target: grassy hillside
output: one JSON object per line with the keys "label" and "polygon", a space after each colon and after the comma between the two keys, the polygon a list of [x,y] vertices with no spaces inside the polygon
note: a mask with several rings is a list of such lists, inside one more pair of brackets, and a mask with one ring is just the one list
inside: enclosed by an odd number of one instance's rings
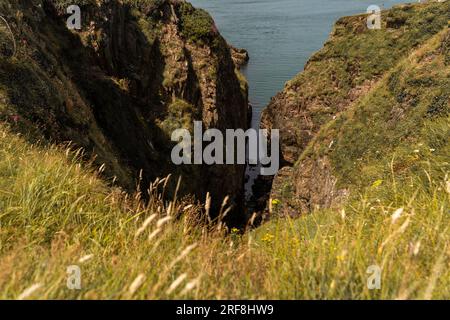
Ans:
{"label": "grassy hillside", "polygon": [[283,91],[276,95],[262,114],[262,127],[280,129],[282,158],[289,164],[294,164],[322,126],[332,120],[335,115],[347,109],[359,98],[367,94],[377,82],[401,60],[408,56],[412,51],[446,27],[450,18],[450,5],[448,1],[441,3],[434,1],[395,6],[391,9],[382,11],[381,18],[382,25],[380,30],[371,30],[367,29],[367,14],[339,18],[328,40],[321,49],[310,58],[303,71],[291,80],[287,82]]}
{"label": "grassy hillside", "polygon": [[[271,203],[272,220],[255,230],[226,230],[221,223],[210,223],[207,217],[209,208],[187,197],[180,199],[166,196],[165,187],[169,178],[159,179],[150,186],[148,203],[141,200],[143,193],[127,194],[113,183],[100,178],[105,166],[98,167],[80,150],[38,141],[33,137],[17,133],[16,126],[22,123],[15,117],[0,123],[0,299],[155,299],[159,298],[232,299],[450,299],[450,147],[449,98],[450,94],[449,31],[441,28],[421,40],[407,53],[359,98],[319,130],[291,171],[288,179],[277,185]],[[331,209],[318,209],[295,220],[286,215],[277,218],[276,214],[288,209],[300,212],[298,204],[303,198],[301,192],[305,180],[320,187],[322,173],[334,178],[332,188],[348,191],[351,196]],[[68,267],[77,265],[81,272],[81,288],[73,291],[67,287]],[[379,290],[369,290],[367,269],[375,265],[381,269],[381,286]],[[0,111],[4,106],[5,100],[0,100]],[[304,172],[316,174],[305,178]],[[324,168],[317,163],[328,163]]]}
{"label": "grassy hillside", "polygon": [[[79,163],[77,153],[63,148],[30,144],[0,124],[0,297],[9,299],[24,298],[96,299],[137,298],[353,298],[449,298],[450,272],[450,240],[448,206],[450,194],[450,183],[439,176],[410,176],[409,186],[401,185],[392,177],[378,187],[367,189],[363,196],[338,211],[323,211],[295,220],[275,220],[259,229],[242,235],[238,229],[227,233],[199,219],[201,208],[187,200],[172,202],[160,200],[165,179],[154,184],[150,203],[144,206],[137,195],[132,197],[106,185],[98,176],[98,171]],[[368,290],[366,269],[375,263],[382,268],[381,290]],[[77,264],[81,270],[81,290],[68,290],[67,285],[67,267]],[[392,213],[399,208],[405,208],[398,219],[392,218]]]}
{"label": "grassy hillside", "polygon": [[[449,158],[450,150],[450,117],[450,66],[448,62],[450,42],[450,32],[448,27],[401,62],[379,82],[375,88],[348,111],[341,114],[321,130],[315,140],[299,161],[312,156],[328,156],[340,184],[345,185],[367,186],[369,182],[387,176],[392,170],[396,177],[408,177],[410,171],[418,172],[424,168],[420,165],[425,161],[431,161],[428,171],[448,172],[450,168]],[[392,166],[389,170],[385,168],[390,162]]]}
{"label": "grassy hillside", "polygon": [[299,213],[313,210],[317,207],[328,207],[358,193],[371,185],[379,186],[385,182],[391,174],[407,187],[411,174],[430,174],[442,177],[449,173],[450,135],[449,108],[450,94],[450,68],[448,61],[450,35],[448,28],[444,28],[441,32],[415,50],[382,78],[368,93],[356,101],[353,105],[322,127],[296,163],[286,176],[276,180],[273,187],[273,197],[284,199],[281,211],[297,210]]}

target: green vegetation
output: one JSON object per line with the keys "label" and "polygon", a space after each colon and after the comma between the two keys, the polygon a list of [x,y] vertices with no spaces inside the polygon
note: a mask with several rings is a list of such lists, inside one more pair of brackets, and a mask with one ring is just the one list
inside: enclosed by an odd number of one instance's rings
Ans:
{"label": "green vegetation", "polygon": [[195,9],[191,4],[187,3],[180,3],[181,24],[182,32],[187,39],[195,43],[209,43],[213,39],[214,29],[214,22],[210,15],[204,10],[200,9]]}
{"label": "green vegetation", "polygon": [[159,124],[160,128],[170,136],[173,131],[177,129],[184,128],[184,129],[193,130],[193,122],[199,115],[194,106],[181,99],[175,99],[168,107],[167,114],[162,122]]}
{"label": "green vegetation", "polygon": [[[416,4],[397,6],[382,13],[382,30],[368,30],[365,26],[367,15],[361,15],[342,18],[338,20],[330,39],[321,50],[311,57],[305,70],[288,83],[288,90],[300,104],[311,100],[316,101],[314,110],[313,121],[317,126],[327,123],[332,117],[347,101],[355,88],[363,89],[370,86],[370,82],[378,79],[397,64],[400,59],[408,55],[412,50],[443,29],[450,19],[450,3],[438,3]],[[301,146],[302,143],[302,134],[297,137]]]}
{"label": "green vegetation", "polygon": [[[307,157],[330,157],[333,165],[333,174],[338,177],[339,187],[350,187],[357,190],[387,176],[392,169],[399,180],[402,176],[408,179],[412,171],[416,174],[422,170],[424,161],[429,163],[428,173],[434,170],[433,175],[441,175],[449,172],[450,136],[449,102],[450,92],[450,68],[445,65],[445,54],[442,49],[449,40],[447,28],[434,37],[401,62],[379,82],[377,86],[347,111],[339,115],[336,120],[329,123],[319,132],[316,138],[302,156],[300,162]],[[327,148],[332,140],[332,146]]]}
{"label": "green vegetation", "polygon": [[[396,180],[396,176],[391,176],[379,186],[366,188],[361,196],[339,210],[321,210],[295,220],[278,219],[257,230],[257,248],[266,254],[270,281],[275,287],[267,297],[309,299],[448,299],[450,295],[448,288],[450,281],[450,238],[449,234],[450,218],[448,214],[450,194],[450,182],[442,178],[429,177],[430,180],[411,176],[408,185]],[[370,265],[378,266],[382,269],[381,290],[369,290],[366,285],[368,277],[367,270]],[[401,211],[402,215],[396,221],[394,213]],[[267,235],[274,236],[269,242]]]}
{"label": "green vegetation", "polygon": [[[72,5],[77,5],[81,7],[91,5],[96,5],[97,0],[51,0],[52,2],[58,10],[63,11],[65,12],[68,7]],[[100,3],[105,1],[103,0],[101,0]]]}
{"label": "green vegetation", "polygon": [[[449,32],[447,27],[441,31],[447,12],[431,4],[426,6],[405,7],[391,11],[386,23],[395,29],[391,34],[375,31],[374,40],[357,33],[351,46],[345,43],[357,24],[346,23],[361,16],[342,20],[335,31],[336,45],[326,44],[327,60],[311,67],[294,81],[311,79],[304,97],[320,97],[321,101],[338,104],[335,94],[348,93],[354,84],[372,80],[369,70],[374,67],[379,81],[349,107],[322,128],[299,160],[329,158],[339,187],[351,189],[353,196],[337,208],[318,210],[295,220],[276,217],[275,213],[288,199],[296,197],[294,184],[285,181],[280,199],[271,199],[272,220],[257,229],[248,230],[228,229],[219,221],[208,222],[209,206],[200,204],[189,197],[168,197],[166,188],[174,177],[160,178],[149,187],[149,201],[141,200],[148,190],[138,190],[135,194],[126,193],[113,182],[101,177],[106,165],[97,168],[81,150],[35,141],[42,137],[18,130],[18,126],[29,127],[35,119],[55,120],[48,114],[64,105],[69,113],[72,100],[76,100],[41,70],[54,70],[62,80],[66,80],[50,58],[54,54],[40,54],[22,45],[23,55],[34,58],[18,60],[0,50],[0,260],[0,298],[59,299],[279,299],[450,299],[450,293],[450,138],[449,99],[450,95]],[[189,127],[197,114],[194,106],[181,99],[172,98],[159,125],[165,131]],[[212,26],[203,12],[194,13],[186,3],[181,23],[186,37],[195,42],[207,41]],[[81,270],[81,290],[70,290],[67,286],[67,267],[77,265]],[[368,268],[373,265],[381,267],[381,289],[368,290]],[[127,78],[116,78],[99,88],[117,88],[126,93],[130,88]],[[70,120],[80,126],[90,120],[80,107]],[[105,105],[113,105],[117,99],[112,90],[103,90]],[[332,72],[339,73],[338,83],[345,91],[333,91]],[[327,110],[318,110],[315,116],[323,123],[328,121]],[[196,189],[199,180],[183,181],[179,190],[186,186]],[[87,138],[99,140],[98,146],[104,146],[107,140],[95,133]],[[247,88],[244,78],[236,71],[242,90]],[[331,83],[316,81],[324,75]],[[50,39],[56,48],[57,39]],[[321,52],[311,60],[320,59]],[[221,213],[228,209],[225,202]],[[188,177],[201,176],[196,172]],[[406,24],[409,31],[401,31]],[[370,51],[376,52],[374,61]]]}
{"label": "green vegetation", "polygon": [[[77,5],[81,7],[86,6],[94,5],[95,6],[103,4],[108,2],[110,0],[51,0],[57,9],[64,11],[71,5]],[[158,7],[164,2],[168,0],[125,0],[121,2],[129,5],[133,7],[141,7],[145,6],[150,8],[154,7],[154,9]]]}
{"label": "green vegetation", "polygon": [[[450,193],[450,181],[431,175],[427,178],[411,176],[408,185],[398,184],[394,175],[377,186],[368,188],[360,199],[340,210],[318,212],[296,220],[284,219],[276,220],[242,236],[236,230],[227,235],[215,225],[201,224],[201,207],[185,200],[173,202],[161,200],[164,179],[152,185],[150,204],[144,205],[137,196],[128,196],[118,189],[106,186],[98,177],[98,171],[78,162],[80,153],[55,147],[31,146],[21,137],[14,135],[1,123],[0,128],[0,286],[1,298],[13,299],[34,285],[36,289],[25,298],[96,299],[134,298],[138,299],[171,298],[352,298],[356,299],[379,298],[449,298],[450,272],[450,240],[448,208]],[[367,267],[375,264],[382,268],[381,290],[367,290]],[[69,265],[77,265],[81,268],[82,290],[69,290],[66,285]],[[405,208],[398,219],[391,216],[399,208]],[[177,278],[181,282],[175,287]]]}
{"label": "green vegetation", "polygon": [[249,87],[247,79],[245,77],[239,69],[235,68],[235,73],[237,78],[239,82],[241,91],[244,96],[247,96],[248,94]]}

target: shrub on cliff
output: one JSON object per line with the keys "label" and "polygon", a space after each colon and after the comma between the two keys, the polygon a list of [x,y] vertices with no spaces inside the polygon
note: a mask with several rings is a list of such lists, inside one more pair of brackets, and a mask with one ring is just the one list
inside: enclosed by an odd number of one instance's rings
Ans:
{"label": "shrub on cliff", "polygon": [[181,22],[181,26],[183,34],[187,39],[196,43],[208,43],[212,40],[213,36],[217,33],[215,29],[214,22],[209,14],[205,11],[201,9],[194,9],[191,4],[187,3],[180,3]]}

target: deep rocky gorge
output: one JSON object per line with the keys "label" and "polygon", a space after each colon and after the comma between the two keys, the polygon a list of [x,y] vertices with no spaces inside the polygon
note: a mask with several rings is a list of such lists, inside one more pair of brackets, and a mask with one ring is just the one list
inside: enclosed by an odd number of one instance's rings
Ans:
{"label": "deep rocky gorge", "polygon": [[[365,14],[339,19],[327,44],[309,59],[304,71],[287,83],[263,114],[263,127],[281,130],[283,166],[274,179],[265,175],[255,184],[253,200],[243,204],[244,168],[250,175],[246,189],[260,167],[228,166],[174,165],[171,160],[173,130],[203,123],[204,128],[248,128],[251,112],[247,105],[247,84],[238,67],[249,59],[245,50],[232,48],[219,34],[209,14],[178,0],[0,0],[0,299],[29,300],[163,300],[186,301],[176,316],[201,315],[201,308],[188,305],[205,305],[203,315],[213,315],[207,301],[242,299],[250,302],[224,311],[238,317],[287,313],[264,299],[347,300],[416,300],[449,299],[450,291],[450,1],[430,1],[383,10],[381,29],[368,30]],[[259,93],[275,87],[283,65],[300,70],[284,58],[291,55],[279,33],[301,32],[313,29],[295,27],[297,22],[327,24],[329,13],[344,10],[343,1],[269,0],[208,0],[208,7],[219,5],[233,23],[233,31],[257,36],[247,43],[233,36],[233,43],[250,48],[252,66],[243,70],[252,81],[250,98],[255,98],[255,114],[260,114]],[[65,8],[74,1],[82,6],[82,30],[69,30]],[[234,208],[225,224],[214,220],[227,193]],[[314,3],[311,11],[301,12],[304,22],[287,13],[304,9],[306,4]],[[302,46],[312,37],[309,33],[294,45]],[[176,198],[177,178],[183,176]],[[252,46],[259,39],[274,39]],[[211,192],[212,203],[207,199],[206,192]],[[207,304],[189,302],[205,299]]]}
{"label": "deep rocky gorge", "polygon": [[[414,168],[414,161],[407,156],[406,148],[416,143],[429,146],[437,158],[448,159],[447,146],[448,126],[442,125],[443,131],[425,132],[427,127],[439,127],[447,114],[450,89],[448,70],[449,44],[448,26],[450,2],[404,5],[382,12],[382,30],[369,30],[366,24],[367,14],[338,19],[330,38],[322,49],[312,56],[301,73],[287,84],[271,101],[262,116],[261,128],[281,130],[281,169],[276,177],[259,177],[253,188],[254,195],[250,203],[244,203],[245,165],[174,165],[169,157],[172,149],[171,133],[178,128],[193,130],[193,121],[202,121],[204,129],[248,129],[251,122],[251,109],[248,102],[248,86],[238,67],[250,60],[246,50],[235,48],[226,42],[207,13],[181,0],[148,0],[144,1],[92,0],[69,1],[57,0],[9,0],[0,4],[1,13],[15,34],[12,40],[5,25],[0,31],[0,120],[9,122],[12,129],[34,141],[43,140],[60,144],[70,141],[105,171],[104,177],[131,191],[139,187],[145,197],[145,188],[156,178],[171,175],[171,183],[166,186],[169,198],[176,191],[178,176],[183,177],[177,195],[204,203],[208,192],[212,196],[210,214],[217,214],[226,195],[233,210],[228,216],[230,223],[242,225],[256,210],[259,223],[274,214],[293,217],[322,208],[333,207],[374,182],[380,181],[379,174],[392,157],[397,157],[392,170],[399,175]],[[82,30],[68,30],[66,8],[73,3],[81,5]]]}
{"label": "deep rocky gorge", "polygon": [[[247,84],[237,64],[246,62],[248,56],[245,51],[230,47],[217,30],[212,19],[205,11],[193,8],[188,2],[173,0],[138,1],[111,1],[9,0],[0,4],[1,13],[13,31],[17,48],[15,54],[11,46],[3,46],[0,57],[0,115],[2,120],[10,122],[13,129],[36,139],[40,137],[55,143],[70,141],[77,147],[83,147],[87,159],[94,157],[95,163],[105,171],[104,176],[128,190],[134,190],[139,183],[145,197],[145,188],[156,178],[171,174],[171,183],[167,187],[168,193],[173,195],[178,177],[182,176],[178,197],[192,196],[203,203],[208,192],[211,197],[211,213],[217,213],[225,196],[230,196],[228,205],[234,208],[229,220],[236,222],[242,221],[245,165],[173,165],[170,158],[171,149],[176,144],[170,140],[173,129],[182,128],[192,130],[194,120],[202,121],[204,129],[215,128],[220,130],[241,128],[245,130],[249,123]],[[67,7],[72,4],[79,4],[83,20],[81,30],[70,30],[66,27]],[[6,39],[8,34],[1,32]]]}

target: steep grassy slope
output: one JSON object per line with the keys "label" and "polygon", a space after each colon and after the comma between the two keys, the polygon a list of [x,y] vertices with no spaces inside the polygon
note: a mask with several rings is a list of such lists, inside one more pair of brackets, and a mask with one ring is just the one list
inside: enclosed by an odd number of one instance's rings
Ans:
{"label": "steep grassy slope", "polygon": [[[348,196],[373,184],[380,186],[392,174],[405,188],[411,175],[422,171],[442,177],[449,173],[450,137],[449,106],[450,92],[450,68],[448,61],[450,32],[446,28],[402,61],[382,78],[369,92],[346,111],[341,113],[321,129],[297,162],[293,167],[284,169],[273,185],[273,197],[286,199],[287,210],[292,214],[311,211],[318,207],[328,207]],[[423,162],[429,163],[427,168],[423,166]]]}
{"label": "steep grassy slope", "polygon": [[[368,299],[450,299],[450,265],[449,86],[449,29],[443,26],[439,31],[434,30],[418,43],[381,74],[367,90],[338,113],[333,120],[322,126],[292,168],[283,169],[275,181],[271,204],[272,220],[256,230],[225,230],[221,224],[209,224],[203,206],[190,197],[173,198],[166,193],[167,179],[156,181],[150,188],[148,203],[141,201],[142,193],[127,194],[117,187],[108,185],[99,176],[104,168],[94,169],[78,152],[44,142],[33,142],[29,135],[17,134],[18,127],[27,124],[14,113],[8,114],[9,120],[0,122],[0,296],[7,299],[24,298],[98,299],[213,298],[243,299],[247,298]],[[67,267],[77,265],[81,272],[81,288],[73,291],[67,287]],[[381,288],[371,291],[367,285],[370,275],[367,271],[373,265],[381,269]],[[175,116],[188,107],[181,100],[174,100],[173,120],[182,122],[184,118]],[[424,18],[415,11],[436,7],[432,5],[408,9],[406,17]],[[11,108],[9,101],[2,99],[0,108]],[[294,220],[290,218],[306,211],[315,211]],[[11,54],[9,45],[3,52]],[[431,14],[428,21],[437,21]],[[201,36],[194,41],[203,41]]]}
{"label": "steep grassy slope", "polygon": [[[294,215],[311,211],[318,207],[327,207],[348,197],[351,187],[357,191],[377,180],[382,180],[386,170],[385,162],[396,156],[396,172],[407,168],[413,162],[400,159],[411,150],[416,150],[417,140],[428,140],[429,149],[440,149],[430,146],[440,143],[432,139],[445,140],[448,128],[445,117],[448,106],[448,50],[447,21],[449,17],[449,2],[399,6],[384,12],[382,18],[385,23],[380,30],[367,30],[365,16],[344,17],[339,20],[331,37],[322,50],[315,54],[308,63],[304,72],[288,83],[284,91],[275,98],[265,111],[266,117],[277,110],[277,115],[262,125],[281,128],[283,158],[295,166],[282,168],[274,180],[271,197],[284,200],[286,214]],[[413,62],[420,48],[430,56],[420,61]],[[431,49],[430,38],[439,49]],[[432,118],[429,110],[439,109]],[[441,149],[442,158],[448,150]],[[443,113],[443,119],[435,115]]]}
{"label": "steep grassy slope", "polygon": [[[170,140],[172,131],[177,128],[192,129],[194,120],[202,121],[205,128],[246,128],[248,123],[247,114],[247,91],[241,80],[228,45],[218,32],[211,17],[204,11],[195,9],[186,1],[115,1],[7,0],[0,3],[0,13],[8,21],[18,48],[14,55],[9,31],[2,20],[1,37],[8,39],[0,53],[0,118],[13,124],[13,129],[19,132],[34,130],[34,136],[41,135],[47,139],[58,142],[70,141],[85,149],[89,156],[96,156],[98,166],[105,164],[105,176],[116,179],[127,190],[134,190],[139,174],[143,187],[157,177],[169,174],[181,175],[192,183],[185,184],[180,192],[194,195],[203,200],[208,191],[212,195],[213,208],[219,208],[224,195],[229,195],[239,214],[243,195],[244,166],[174,166],[169,158],[173,144]],[[82,30],[69,31],[66,27],[66,9],[69,3],[81,5]],[[168,189],[173,192],[175,185]]]}
{"label": "steep grassy slope", "polygon": [[[79,162],[79,154],[65,149],[41,145],[31,145],[23,137],[13,134],[5,124],[0,124],[0,297],[8,299],[24,298],[29,299],[81,299],[230,298],[337,298],[369,299],[380,298],[449,298],[450,274],[450,240],[448,206],[450,194],[450,181],[430,175],[426,178],[412,175],[406,187],[391,177],[378,188],[368,188],[364,195],[338,211],[323,211],[294,220],[279,219],[245,235],[236,230],[227,234],[216,225],[209,227],[201,217],[201,207],[187,199],[175,203],[161,198],[161,192],[166,181],[155,182],[148,205],[139,202],[139,195],[131,196],[105,185],[96,171]],[[381,270],[381,290],[368,290],[366,268],[377,264]],[[77,265],[81,272],[81,290],[72,290],[67,287],[68,267]],[[401,206],[405,209],[397,219],[390,216]]]}
{"label": "steep grassy slope", "polygon": [[284,90],[275,96],[262,115],[262,127],[280,129],[282,158],[291,165],[297,161],[303,151],[322,125],[330,121],[338,113],[348,108],[360,97],[365,95],[379,79],[402,59],[410,54],[412,50],[440,31],[447,25],[450,18],[450,3],[447,1],[443,3],[431,2],[420,4],[401,5],[382,12],[382,28],[378,30],[368,30],[366,23],[367,15],[344,17],[338,20],[330,37],[321,50],[312,56],[301,73],[286,84]]}

